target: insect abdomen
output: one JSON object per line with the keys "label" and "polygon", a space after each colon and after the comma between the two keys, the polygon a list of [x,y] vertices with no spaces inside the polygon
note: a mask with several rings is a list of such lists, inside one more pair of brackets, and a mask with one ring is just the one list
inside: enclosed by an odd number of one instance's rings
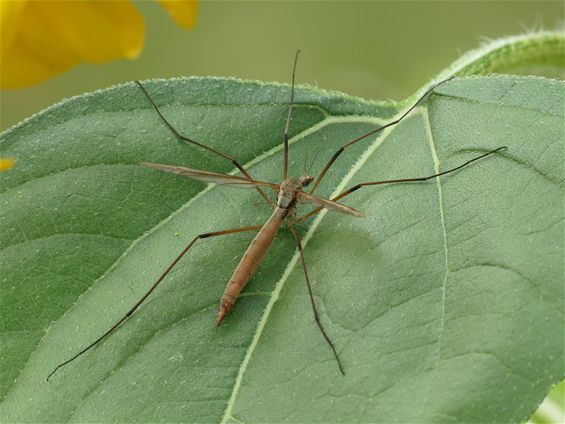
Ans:
{"label": "insect abdomen", "polygon": [[227,285],[221,300],[216,320],[216,326],[219,326],[232,307],[240,293],[254,274],[259,266],[262,262],[276,235],[287,213],[286,209],[276,207],[271,216],[253,240],[247,249],[234,272]]}

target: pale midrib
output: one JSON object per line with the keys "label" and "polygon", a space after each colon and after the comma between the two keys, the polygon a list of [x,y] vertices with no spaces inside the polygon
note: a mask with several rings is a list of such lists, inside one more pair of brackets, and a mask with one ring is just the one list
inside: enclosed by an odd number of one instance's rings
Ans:
{"label": "pale midrib", "polygon": [[[444,206],[441,179],[441,177],[434,178],[437,186],[440,218],[443,236],[443,240],[445,261],[445,270],[444,277],[441,288],[441,312],[438,336],[436,356],[434,361],[433,368],[435,368],[440,361],[442,336],[444,331],[445,317],[445,311],[447,284],[448,277],[450,272],[449,267],[447,235],[445,220]],[[440,162],[435,145],[428,110],[423,108],[421,112],[423,119],[427,137],[434,164],[434,169],[436,174],[440,172]]]}
{"label": "pale midrib", "polygon": [[[120,263],[141,241],[150,236],[189,207],[194,202],[204,195],[216,186],[216,184],[209,184],[186,203],[131,243],[130,245],[102,275],[93,282],[89,289],[82,293],[75,301],[65,312],[62,316],[51,322],[45,331],[44,335],[37,344],[37,348],[30,352],[28,359],[23,365],[20,371],[25,370],[27,364],[37,351],[43,340],[47,335],[53,324],[62,320],[69,314],[80,301],[82,297],[95,288],[95,286],[118,267]],[[328,117],[298,134],[289,140],[289,146],[303,139],[329,125],[337,123],[368,123],[379,125],[383,122],[377,118],[366,116],[350,116],[348,117],[339,116],[335,117]],[[254,165],[272,156],[282,150],[282,144],[279,144],[243,165],[246,170]],[[6,393],[2,400],[8,399],[18,383],[21,372],[20,372],[14,381],[11,387]],[[228,173],[232,175],[239,173],[239,169],[235,169]]]}
{"label": "pale midrib", "polygon": [[[264,330],[272,309],[278,299],[284,285],[289,276],[294,269],[299,258],[299,254],[297,250],[292,258],[286,268],[281,278],[277,283],[263,314],[258,324],[256,332],[243,360],[238,374],[235,381],[234,388],[226,406],[225,412],[221,422],[223,424],[227,423],[232,417],[232,413],[245,372],[248,366],[254,351]],[[393,130],[394,126],[385,129],[380,137],[377,135],[373,136],[378,138],[367,149],[356,163],[350,170],[329,198],[332,198],[344,191],[349,183],[357,173],[378,148],[386,139],[389,133]],[[306,246],[328,211],[324,208],[313,221],[302,241],[303,248]]]}

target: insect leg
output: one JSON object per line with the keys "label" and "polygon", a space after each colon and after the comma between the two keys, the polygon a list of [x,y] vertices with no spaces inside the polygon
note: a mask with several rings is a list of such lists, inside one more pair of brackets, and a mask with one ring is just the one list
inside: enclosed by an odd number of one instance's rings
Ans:
{"label": "insect leg", "polygon": [[454,76],[433,85],[407,110],[398,118],[384,125],[370,131],[342,145],[333,155],[323,169],[316,179],[310,193],[313,194],[323,178],[336,159],[343,153],[346,148],[362,140],[383,130],[400,122],[428,96],[435,89],[442,84],[454,78]]}
{"label": "insect leg", "polygon": [[297,50],[295,57],[292,76],[291,90],[290,103],[286,122],[284,134],[284,159],[283,172],[284,180],[288,179],[288,161],[289,139],[289,129],[294,99],[294,89],[296,68],[297,64],[298,56],[301,51]]}
{"label": "insect leg", "polygon": [[[331,199],[332,201],[336,201],[352,193],[362,187],[376,185],[403,183],[423,182],[428,180],[454,172],[478,160],[507,148],[503,146],[473,158],[458,166],[439,173],[423,177],[410,178],[386,180],[381,181],[360,183],[350,188]],[[307,214],[296,218],[291,222],[296,223],[301,222],[319,213],[324,208],[317,208]]]}
{"label": "insect leg", "polygon": [[56,366],[53,370],[47,377],[47,382],[56,371],[73,361],[94,347],[107,337],[134,313],[157,287],[180,260],[194,245],[199,240],[222,235],[238,233],[260,229],[263,225],[255,225],[246,227],[225,230],[200,234],[192,239],[191,241],[183,250],[166,269],[156,281],[134,306],[111,327],[99,337],[72,357]]}
{"label": "insect leg", "polygon": [[306,283],[311,304],[314,316],[315,321],[323,336],[330,347],[337,362],[340,371],[342,375],[345,375],[344,369],[336,349],[333,343],[327,334],[319,318],[319,316],[313,295],[313,293],[307,270],[304,253],[300,237],[292,225],[288,226],[294,237],[296,242],[297,248],[299,252],[302,266],[304,273]]}
{"label": "insect leg", "polygon": [[[209,151],[229,161],[237,168],[241,171],[243,175],[249,179],[253,179],[246,169],[237,161],[233,158],[213,148],[208,146],[188,137],[181,135],[164,116],[143,85],[139,81],[135,81],[145,95],[148,99],[160,118],[178,140],[193,144]],[[260,187],[254,187],[257,191],[269,205],[272,209],[275,206]]]}

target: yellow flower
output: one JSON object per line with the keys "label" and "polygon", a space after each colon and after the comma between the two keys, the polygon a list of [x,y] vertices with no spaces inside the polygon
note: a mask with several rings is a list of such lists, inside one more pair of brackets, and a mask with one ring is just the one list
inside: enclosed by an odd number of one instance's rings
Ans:
{"label": "yellow flower", "polygon": [[8,170],[12,168],[15,162],[13,158],[0,158],[0,172]]}
{"label": "yellow flower", "polygon": [[191,28],[194,26],[198,3],[197,0],[158,0],[161,4],[169,13],[178,25],[187,28]]}
{"label": "yellow flower", "polygon": [[[144,24],[142,16],[128,0],[55,0],[51,1],[39,0],[0,0],[0,88],[19,88],[38,83],[65,71],[81,62],[100,63],[119,58],[135,59],[141,52],[144,35]],[[194,23],[197,4],[197,0],[160,0],[162,4],[180,26],[191,27]]]}

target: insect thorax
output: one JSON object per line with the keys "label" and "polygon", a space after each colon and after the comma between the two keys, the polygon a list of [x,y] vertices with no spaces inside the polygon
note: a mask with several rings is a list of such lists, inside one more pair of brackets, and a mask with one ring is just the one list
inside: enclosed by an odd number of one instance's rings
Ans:
{"label": "insect thorax", "polygon": [[298,192],[302,191],[302,188],[310,183],[313,179],[313,177],[305,175],[307,176],[291,177],[287,179],[280,185],[280,189],[278,195],[277,206],[281,208],[288,209],[292,209],[296,206],[297,200],[297,196]]}

